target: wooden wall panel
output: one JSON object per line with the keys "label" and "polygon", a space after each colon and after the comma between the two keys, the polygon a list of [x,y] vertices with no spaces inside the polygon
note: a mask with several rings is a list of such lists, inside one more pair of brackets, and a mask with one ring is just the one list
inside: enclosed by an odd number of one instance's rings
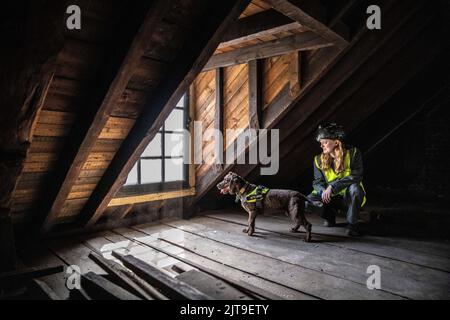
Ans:
{"label": "wooden wall panel", "polygon": [[289,81],[289,67],[292,60],[296,57],[296,53],[265,59],[263,63],[263,109],[266,109],[283,88]]}
{"label": "wooden wall panel", "polygon": [[[203,133],[210,129],[214,128],[214,113],[216,101],[216,97],[215,88],[216,84],[215,77],[215,70],[210,71],[204,72],[199,75],[192,86],[191,94],[193,94],[191,101],[195,102],[193,108],[194,108],[196,117],[194,121],[202,121]],[[202,150],[204,159],[212,157],[212,154],[214,150],[214,141],[202,141]],[[209,164],[196,165],[196,174],[198,175],[210,168]]]}
{"label": "wooden wall panel", "polygon": [[[249,125],[249,115],[248,110],[249,106],[248,75],[248,68],[247,64],[239,65],[225,68],[224,73],[224,130],[230,129],[235,130],[245,130]],[[231,134],[226,134],[225,139],[225,149],[231,145],[239,134],[236,132]]]}

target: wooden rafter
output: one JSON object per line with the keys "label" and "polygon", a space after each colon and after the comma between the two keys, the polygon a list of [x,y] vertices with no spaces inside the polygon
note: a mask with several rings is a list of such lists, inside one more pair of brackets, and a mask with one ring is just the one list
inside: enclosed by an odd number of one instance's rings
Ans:
{"label": "wooden rafter", "polygon": [[[149,35],[161,21],[164,14],[171,6],[171,1],[160,0],[153,3],[152,7],[134,7],[136,14],[127,26],[121,26],[124,30],[122,39],[117,43],[110,45],[118,48],[118,52],[111,60],[106,63],[104,71],[99,76],[100,82],[98,86],[98,90],[93,93],[88,103],[93,107],[88,109],[87,113],[80,118],[72,132],[71,142],[59,162],[59,166],[52,183],[53,187],[48,194],[48,198],[44,199],[40,218],[42,223],[41,232],[44,233],[49,231],[62,208],[101,132],[105,126],[113,109],[116,105],[134,73],[149,43]],[[142,25],[142,15],[144,15]]]}
{"label": "wooden rafter", "polygon": [[301,28],[299,23],[272,9],[244,18],[240,19],[234,24],[230,28],[224,36],[220,45],[219,48],[235,45],[237,45],[243,42],[253,40],[257,38],[285,31],[288,31]]}
{"label": "wooden rafter", "polygon": [[322,48],[332,46],[332,42],[325,40],[321,37],[310,31],[306,31],[306,32],[260,44],[245,47],[225,53],[214,55],[207,64],[204,69],[205,71],[221,67],[225,67],[248,62],[252,60],[267,58],[297,51],[313,50]]}
{"label": "wooden rafter", "polygon": [[147,146],[153,139],[172,109],[183,95],[200,72],[219,44],[224,33],[230,24],[235,21],[248,4],[250,0],[228,0],[221,2],[221,6],[217,6],[217,3],[208,2],[206,12],[198,24],[198,29],[192,31],[190,41],[187,41],[167,73],[166,80],[161,82],[155,91],[156,93],[147,100],[143,115],[139,118],[119,150],[88,201],[81,212],[81,223],[88,226],[96,223],[114,195],[124,183],[130,170]]}
{"label": "wooden rafter", "polygon": [[297,22],[323,38],[334,43],[339,48],[344,48],[349,44],[345,37],[326,25],[322,8],[318,7],[318,1],[314,0],[299,1],[297,0],[267,0],[273,7],[276,10]]}

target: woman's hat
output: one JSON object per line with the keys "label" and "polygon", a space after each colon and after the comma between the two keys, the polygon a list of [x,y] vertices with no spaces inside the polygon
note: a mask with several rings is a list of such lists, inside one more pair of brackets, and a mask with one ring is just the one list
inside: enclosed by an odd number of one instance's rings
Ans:
{"label": "woman's hat", "polygon": [[319,126],[316,133],[316,139],[319,143],[321,139],[323,139],[338,140],[343,141],[345,140],[346,136],[345,132],[342,126],[335,123],[329,123],[331,124],[321,125]]}

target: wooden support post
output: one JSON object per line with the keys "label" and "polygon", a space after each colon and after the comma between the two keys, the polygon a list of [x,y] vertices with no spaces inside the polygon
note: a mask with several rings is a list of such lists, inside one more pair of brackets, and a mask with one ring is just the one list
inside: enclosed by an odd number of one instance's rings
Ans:
{"label": "wooden support post", "polygon": [[[218,130],[222,133],[222,137],[224,137],[224,72],[223,68],[217,68],[215,78],[215,106],[214,125],[214,129]],[[224,139],[220,139],[220,137],[216,137],[215,142],[215,156],[217,157],[216,162],[216,170],[222,170],[224,161]]]}
{"label": "wooden support post", "polygon": [[302,67],[301,69],[302,61],[302,51],[301,53],[300,51],[295,53],[293,58],[291,61],[289,68],[290,93],[290,94],[293,100],[294,99],[299,95],[301,89],[302,83]]}
{"label": "wooden support post", "polygon": [[262,98],[262,65],[261,60],[253,60],[248,63],[249,80],[249,128],[257,130],[261,128]]}
{"label": "wooden support post", "polygon": [[189,184],[190,188],[195,188],[196,184],[196,180],[195,151],[195,140],[194,123],[196,119],[196,111],[195,102],[196,104],[195,89],[194,90],[195,83],[190,87],[189,96],[189,125],[190,139],[189,144],[190,142],[189,155]]}

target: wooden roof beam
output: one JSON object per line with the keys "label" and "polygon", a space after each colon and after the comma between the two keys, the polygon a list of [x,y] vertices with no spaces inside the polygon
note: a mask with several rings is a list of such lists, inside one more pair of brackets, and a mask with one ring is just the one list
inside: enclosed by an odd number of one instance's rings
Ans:
{"label": "wooden roof beam", "polygon": [[249,3],[249,0],[224,0],[219,7],[216,2],[208,1],[204,16],[200,18],[196,29],[191,31],[191,38],[185,44],[172,64],[164,81],[160,83],[154,95],[150,96],[145,105],[144,112],[130,132],[83,209],[81,213],[80,221],[83,225],[90,226],[96,223],[115,194],[122,186],[135,163],[147,146],[151,142],[178,101],[189,89],[190,85],[201,71],[218,46],[225,32],[231,23],[235,22]]}
{"label": "wooden roof beam", "polygon": [[219,45],[219,49],[221,48],[235,45],[261,37],[287,31],[301,28],[300,24],[296,22],[275,10],[271,9],[245,18],[240,19],[232,25],[222,39],[222,43]]}
{"label": "wooden roof beam", "polygon": [[333,46],[332,42],[326,40],[310,31],[302,33],[268,42],[250,46],[248,46],[229,52],[214,55],[207,64],[203,71],[245,63],[253,60],[267,58],[290,53],[296,51],[301,51],[318,49],[326,47]]}
{"label": "wooden roof beam", "polygon": [[273,6],[274,9],[285,15],[293,20],[298,22],[302,25],[323,38],[334,43],[334,45],[341,49],[345,48],[348,44],[348,41],[344,38],[346,37],[335,30],[327,26],[323,7],[320,7],[316,0],[267,0],[268,3]]}

